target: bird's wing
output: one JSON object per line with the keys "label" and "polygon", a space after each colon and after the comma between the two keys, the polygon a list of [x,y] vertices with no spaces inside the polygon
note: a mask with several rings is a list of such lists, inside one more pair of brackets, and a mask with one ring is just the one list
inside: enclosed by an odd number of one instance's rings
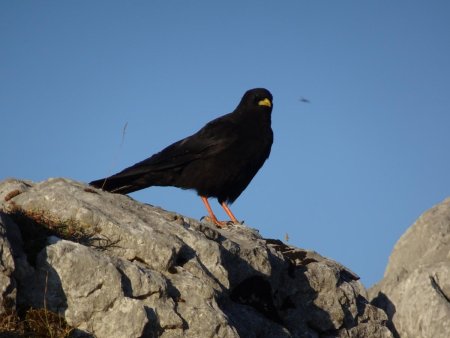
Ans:
{"label": "bird's wing", "polygon": [[150,157],[122,171],[114,176],[133,176],[145,173],[151,171],[161,171],[184,166],[189,163],[198,159],[204,159],[216,155],[237,141],[238,137],[236,125],[225,115],[208,123],[196,133],[188,137],[176,142]]}

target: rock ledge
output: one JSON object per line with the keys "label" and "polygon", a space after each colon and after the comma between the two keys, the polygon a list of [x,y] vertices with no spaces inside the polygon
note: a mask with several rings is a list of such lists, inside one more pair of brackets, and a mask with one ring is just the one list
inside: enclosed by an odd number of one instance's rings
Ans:
{"label": "rock ledge", "polygon": [[393,337],[386,325],[387,317],[383,311],[368,303],[366,292],[356,275],[338,263],[313,252],[289,246],[280,241],[263,239],[256,230],[243,226],[232,226],[223,230],[134,200],[128,197],[104,192],[71,180],[58,178],[37,183],[12,179],[0,182],[0,283],[2,303],[1,314],[7,306],[20,309],[45,307],[63,316],[70,326],[77,328],[75,335],[90,337],[369,337]]}

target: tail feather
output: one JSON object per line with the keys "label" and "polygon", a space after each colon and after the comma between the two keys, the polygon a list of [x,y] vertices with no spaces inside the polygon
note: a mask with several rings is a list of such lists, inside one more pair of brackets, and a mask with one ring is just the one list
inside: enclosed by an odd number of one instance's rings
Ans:
{"label": "tail feather", "polygon": [[142,186],[138,186],[132,183],[129,178],[126,179],[116,178],[112,176],[93,181],[89,183],[90,185],[101,189],[107,191],[115,193],[126,194],[142,189]]}

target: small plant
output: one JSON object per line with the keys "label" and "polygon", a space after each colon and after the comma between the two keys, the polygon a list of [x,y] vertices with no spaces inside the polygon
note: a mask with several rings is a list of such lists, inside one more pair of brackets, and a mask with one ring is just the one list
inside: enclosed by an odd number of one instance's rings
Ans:
{"label": "small plant", "polygon": [[44,308],[45,309],[32,309],[28,310],[25,317],[25,321],[28,329],[36,337],[62,338],[69,337],[71,332],[73,331],[73,328],[68,325],[64,318],[59,315]]}
{"label": "small plant", "polygon": [[45,210],[26,210],[14,205],[8,213],[20,227],[21,232],[25,242],[30,250],[26,250],[33,257],[45,246],[48,236],[53,235],[63,239],[72,241],[104,251],[110,248],[117,247],[120,239],[112,239],[100,233],[100,227],[96,224],[85,224],[73,218],[63,219],[59,218]]}
{"label": "small plant", "polygon": [[35,309],[31,308],[26,311],[22,319],[15,310],[9,308],[2,314],[0,314],[0,337],[3,338],[15,337],[38,338],[64,338],[69,337],[74,328],[69,326],[64,318],[58,314],[48,310],[46,301],[48,280],[48,274],[47,272],[44,294],[44,308],[40,309]]}
{"label": "small plant", "polygon": [[0,337],[9,337],[9,336],[13,337],[13,334],[20,334],[20,335],[24,333],[23,323],[21,323],[20,318],[14,310],[7,308],[4,313],[0,314]]}
{"label": "small plant", "polygon": [[31,308],[26,311],[24,318],[20,318],[16,311],[10,309],[0,315],[0,337],[3,338],[15,337],[38,338],[64,338],[69,337],[74,328],[70,327],[67,323],[64,318],[57,314],[46,309],[35,309]]}

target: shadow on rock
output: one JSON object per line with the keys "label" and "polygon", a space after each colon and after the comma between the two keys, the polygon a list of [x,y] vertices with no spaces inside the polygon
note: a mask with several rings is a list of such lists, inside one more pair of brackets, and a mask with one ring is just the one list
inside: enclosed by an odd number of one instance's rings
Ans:
{"label": "shadow on rock", "polygon": [[[267,245],[261,245],[249,250],[248,256],[241,251],[237,254],[233,249],[223,247],[221,252],[223,265],[231,273],[229,277],[231,286],[220,298],[220,305],[222,310],[230,319],[240,336],[245,337],[305,337],[317,334],[332,334],[337,331],[329,313],[317,306],[314,302],[318,295],[317,291],[312,288],[306,275],[307,267],[301,264],[295,264],[295,260],[288,257],[277,255],[275,251],[268,250]],[[261,273],[262,268],[258,271],[247,261],[241,258],[247,256],[250,261],[254,258],[253,262],[258,261],[258,256],[266,256],[270,266],[270,274],[266,275]]]}
{"label": "shadow on rock", "polygon": [[394,304],[389,298],[387,295],[382,292],[378,292],[378,294],[376,297],[372,299],[371,304],[383,310],[384,310],[388,317],[387,325],[393,334],[395,338],[400,338],[400,336],[394,325],[393,320],[393,316],[394,316],[396,312],[396,308]]}
{"label": "shadow on rock", "polygon": [[[6,220],[6,232],[8,240],[11,244],[11,248],[16,268],[13,274],[17,287],[16,305],[18,314],[22,319],[29,315],[27,313],[31,308],[34,311],[41,309],[49,312],[45,319],[52,318],[57,315],[61,317],[59,321],[65,321],[63,318],[68,307],[67,298],[63,289],[60,278],[57,272],[47,261],[47,257],[45,249],[48,244],[49,237],[54,234],[47,226],[36,221],[19,212],[18,214],[7,215],[3,214],[3,219]],[[76,329],[71,329],[71,337],[94,337],[85,331]],[[49,330],[51,330],[51,323],[43,323],[49,326]],[[20,221],[21,227],[17,226]]]}

